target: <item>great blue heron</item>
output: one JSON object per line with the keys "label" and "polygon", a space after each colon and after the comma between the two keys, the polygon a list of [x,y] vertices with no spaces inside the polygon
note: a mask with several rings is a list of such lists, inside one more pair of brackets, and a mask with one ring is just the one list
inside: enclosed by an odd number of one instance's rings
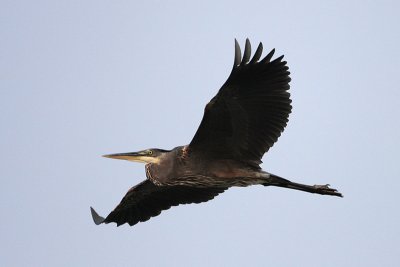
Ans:
{"label": "great blue heron", "polygon": [[91,207],[92,218],[96,224],[115,222],[118,226],[127,223],[132,226],[139,222],[146,221],[172,206],[183,204],[206,202],[233,186],[261,185],[282,187],[325,195],[342,196],[338,191],[326,185],[307,185],[296,183],[264,171],[260,167],[262,156],[272,147],[286,126],[291,109],[291,100],[288,92],[290,79],[288,69],[282,55],[271,62],[274,49],[260,61],[263,47],[261,42],[251,60],[251,45],[247,38],[243,58],[238,44],[235,39],[235,57],[232,72],[215,97],[206,105],[202,121],[194,137],[189,145],[179,146],[171,150],[149,149],[137,152],[105,155],[105,157],[146,163],[145,167],[147,179],[130,189],[116,208],[104,219]]}

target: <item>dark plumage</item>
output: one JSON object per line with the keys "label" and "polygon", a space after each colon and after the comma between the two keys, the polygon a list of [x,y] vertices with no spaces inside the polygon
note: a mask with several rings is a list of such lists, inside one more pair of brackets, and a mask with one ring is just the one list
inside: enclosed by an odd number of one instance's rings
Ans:
{"label": "dark plumage", "polygon": [[[159,215],[162,210],[168,209],[172,206],[176,206],[180,204],[188,204],[205,202],[212,199],[220,193],[224,192],[228,188],[201,188],[189,186],[157,186],[149,180],[146,180],[131,188],[124,197],[121,202],[107,217],[105,221],[108,222],[116,222],[118,226],[126,222],[132,225],[149,220],[152,217]],[[93,215],[101,220],[96,221],[96,224],[102,223],[104,219],[97,215],[93,209],[91,209]]]}
{"label": "dark plumage", "polygon": [[275,143],[285,128],[292,107],[289,91],[290,74],[282,55],[271,61],[274,50],[261,59],[263,47],[260,43],[252,59],[250,40],[246,40],[243,58],[238,44],[235,39],[235,58],[232,72],[215,97],[206,105],[202,121],[193,139],[189,145],[176,147],[172,150],[150,149],[137,152],[106,155],[106,157],[142,162],[146,163],[146,175],[148,179],[130,189],[117,207],[105,218],[100,216],[91,208],[92,215],[96,224],[115,222],[119,225],[126,223],[133,225],[159,215],[161,211],[180,204],[199,203],[210,200],[230,187],[256,185],[284,187],[319,194],[341,196],[341,194],[327,185],[316,185],[312,186],[295,183],[264,171],[259,166],[262,157]]}
{"label": "dark plumage", "polygon": [[242,62],[239,44],[235,41],[235,63],[229,77],[218,93],[206,106],[204,116],[199,128],[190,144],[191,150],[197,150],[208,155],[214,155],[218,158],[222,157],[243,161],[258,166],[264,153],[275,143],[286,125],[292,108],[290,103],[289,84],[290,80],[288,68],[282,56],[270,62],[274,53],[274,49],[262,60],[258,62],[262,52],[262,43],[260,43],[253,59],[249,62],[251,49],[249,40],[246,40],[245,50]]}

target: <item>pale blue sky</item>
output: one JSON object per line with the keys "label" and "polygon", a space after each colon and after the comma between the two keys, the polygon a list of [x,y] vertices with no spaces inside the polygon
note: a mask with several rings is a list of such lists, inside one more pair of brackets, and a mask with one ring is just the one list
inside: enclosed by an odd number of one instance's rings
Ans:
{"label": "pale blue sky", "polygon": [[[1,219],[0,266],[400,266],[399,151],[400,77],[400,7],[397,1],[204,1],[195,4],[180,1],[89,1],[2,1],[0,11],[0,77],[1,169],[0,203]],[[329,183],[345,195],[343,199],[276,188],[255,187],[232,189],[205,204],[180,206],[164,212],[159,216],[137,226],[94,225],[88,208],[92,205],[103,215],[111,211],[130,187],[145,179],[144,165],[101,158],[102,154],[133,151],[151,147],[169,148],[189,143],[202,117],[204,106],[226,79],[233,63],[235,37],[242,46],[248,36],[255,47],[262,40],[266,51],[276,47],[276,55],[284,54],[292,74],[291,90],[294,108],[288,126],[279,141],[264,158],[263,169],[298,182],[312,184]]]}

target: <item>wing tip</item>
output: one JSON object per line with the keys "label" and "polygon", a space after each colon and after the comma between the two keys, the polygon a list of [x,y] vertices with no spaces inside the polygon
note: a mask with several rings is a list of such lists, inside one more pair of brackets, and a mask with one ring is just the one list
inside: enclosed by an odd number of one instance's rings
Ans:
{"label": "wing tip", "polygon": [[236,38],[235,39],[235,53],[234,66],[233,66],[234,68],[238,66],[239,64],[240,66],[241,60],[241,51],[240,46]]}
{"label": "wing tip", "polygon": [[273,48],[261,61],[262,64],[265,64],[270,63],[270,62],[272,58],[275,53],[275,48]]}
{"label": "wing tip", "polygon": [[252,59],[250,62],[250,64],[254,64],[254,63],[258,62],[258,61],[260,58],[262,54],[263,49],[263,45],[262,42],[260,42]]}
{"label": "wing tip", "polygon": [[100,224],[104,223],[105,219],[105,218],[101,216],[95,211],[93,207],[90,207],[92,218],[94,222],[96,225],[100,225]]}
{"label": "wing tip", "polygon": [[251,44],[248,38],[246,38],[245,45],[245,47],[243,57],[241,63],[241,65],[246,65],[250,59],[251,55]]}

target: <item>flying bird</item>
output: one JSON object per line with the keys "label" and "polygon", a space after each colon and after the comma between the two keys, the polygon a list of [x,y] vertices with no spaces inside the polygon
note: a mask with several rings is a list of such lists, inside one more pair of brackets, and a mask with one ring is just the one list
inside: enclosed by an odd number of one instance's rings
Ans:
{"label": "flying bird", "polygon": [[131,226],[146,221],[172,206],[183,204],[207,202],[234,185],[241,187],[253,185],[275,186],[324,195],[329,195],[342,197],[341,193],[327,185],[307,185],[293,182],[265,171],[260,166],[262,157],[275,143],[285,128],[292,108],[289,91],[290,73],[282,55],[272,61],[274,49],[261,59],[263,44],[259,45],[251,59],[251,43],[246,39],[243,57],[238,43],[235,39],[235,52],[233,68],[228,78],[218,92],[205,107],[201,123],[190,144],[176,147],[171,150],[153,148],[135,152],[105,155],[104,157],[145,163],[146,179],[130,189],[112,212],[106,217],[101,217],[91,206],[91,213],[95,224],[110,223],[114,222],[118,226],[127,223]]}

